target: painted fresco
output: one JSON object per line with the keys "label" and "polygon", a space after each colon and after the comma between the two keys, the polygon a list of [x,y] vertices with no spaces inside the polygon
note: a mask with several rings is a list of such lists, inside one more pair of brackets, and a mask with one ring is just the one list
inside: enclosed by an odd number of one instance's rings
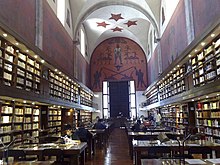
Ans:
{"label": "painted fresco", "polygon": [[161,38],[160,42],[161,46],[162,64],[163,64],[162,69],[163,71],[180,55],[184,50],[187,46],[187,38],[186,23],[184,1],[180,1],[166,29]]}
{"label": "painted fresco", "polygon": [[134,42],[126,38],[115,37],[107,40],[100,44],[95,50],[92,55],[91,62],[91,89],[97,92],[102,90],[102,83],[104,80],[109,81],[132,80],[135,80],[136,86],[136,90],[141,91],[145,90],[147,86],[147,67],[146,58],[144,53],[142,49]]}
{"label": "painted fresco", "polygon": [[210,26],[210,23],[212,23],[219,19],[220,11],[220,0],[192,0],[193,11],[194,27],[195,31],[195,35],[196,37],[202,34],[205,29]]}
{"label": "painted fresco", "polygon": [[12,29],[21,36],[26,41],[34,45],[35,43],[35,16],[35,0],[29,0],[24,2],[24,0],[0,0],[0,22],[1,22],[6,25]]}
{"label": "painted fresco", "polygon": [[74,75],[73,70],[74,72],[73,65],[74,60],[73,51],[73,44],[72,40],[69,35],[52,10],[47,2],[45,0],[43,7],[44,7],[43,12],[43,50],[48,60],[56,66],[57,65],[59,66],[58,69],[60,68],[67,73],[68,73],[72,76]]}

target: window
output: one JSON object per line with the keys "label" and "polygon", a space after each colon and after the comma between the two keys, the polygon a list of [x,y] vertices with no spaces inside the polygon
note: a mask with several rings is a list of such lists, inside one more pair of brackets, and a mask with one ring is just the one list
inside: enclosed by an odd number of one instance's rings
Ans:
{"label": "window", "polygon": [[[136,118],[137,114],[136,107],[136,97],[135,82],[133,81],[128,81],[129,85],[129,113],[131,114],[129,114],[131,118]],[[105,81],[103,81],[103,92],[102,90],[103,94],[103,117],[105,118],[109,118],[110,116],[110,111],[109,98],[110,100],[109,95],[109,82]]]}
{"label": "window", "polygon": [[57,0],[57,16],[61,23],[64,25],[65,21],[65,0]]}
{"label": "window", "polygon": [[81,54],[84,56],[85,56],[85,34],[83,30],[84,29],[80,29],[80,42],[81,40],[80,45]]}

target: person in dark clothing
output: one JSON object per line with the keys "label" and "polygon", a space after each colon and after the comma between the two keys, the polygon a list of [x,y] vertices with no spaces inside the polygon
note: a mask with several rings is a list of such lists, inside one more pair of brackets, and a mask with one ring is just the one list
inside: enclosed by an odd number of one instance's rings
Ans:
{"label": "person in dark clothing", "polygon": [[93,128],[96,129],[105,129],[106,127],[106,125],[102,123],[102,119],[98,119],[98,120],[95,124]]}
{"label": "person in dark clothing", "polygon": [[83,123],[81,123],[79,127],[73,135],[73,140],[80,140],[82,142],[88,142],[90,138],[91,140],[92,137],[92,133],[91,133],[86,129],[85,128]]}
{"label": "person in dark clothing", "polygon": [[141,129],[141,120],[137,120],[137,121],[132,128],[133,131],[140,131]]}

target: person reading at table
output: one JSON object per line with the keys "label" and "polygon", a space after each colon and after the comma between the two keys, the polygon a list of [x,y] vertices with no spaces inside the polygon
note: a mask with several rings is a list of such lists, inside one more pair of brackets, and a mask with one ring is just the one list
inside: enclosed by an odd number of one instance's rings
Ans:
{"label": "person reading at table", "polygon": [[93,128],[96,129],[105,129],[106,127],[106,126],[103,122],[102,124],[102,119],[99,119],[95,124]]}
{"label": "person reading at table", "polygon": [[77,129],[73,135],[73,140],[80,140],[82,142],[88,142],[92,137],[92,133],[91,133],[86,129],[85,128],[83,123],[80,123],[79,126],[79,128]]}
{"label": "person reading at table", "polygon": [[133,131],[137,132],[142,130],[143,126],[141,122],[141,120],[137,120],[133,127],[132,128]]}

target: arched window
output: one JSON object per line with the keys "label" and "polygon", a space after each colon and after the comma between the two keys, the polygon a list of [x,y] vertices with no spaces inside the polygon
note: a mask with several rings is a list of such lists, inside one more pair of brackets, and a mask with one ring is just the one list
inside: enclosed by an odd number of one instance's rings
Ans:
{"label": "arched window", "polygon": [[86,53],[85,48],[85,34],[83,30],[84,29],[80,29],[80,50],[82,55],[85,56],[85,51]]}
{"label": "arched window", "polygon": [[64,26],[65,23],[65,0],[57,0],[57,16],[60,21]]}

